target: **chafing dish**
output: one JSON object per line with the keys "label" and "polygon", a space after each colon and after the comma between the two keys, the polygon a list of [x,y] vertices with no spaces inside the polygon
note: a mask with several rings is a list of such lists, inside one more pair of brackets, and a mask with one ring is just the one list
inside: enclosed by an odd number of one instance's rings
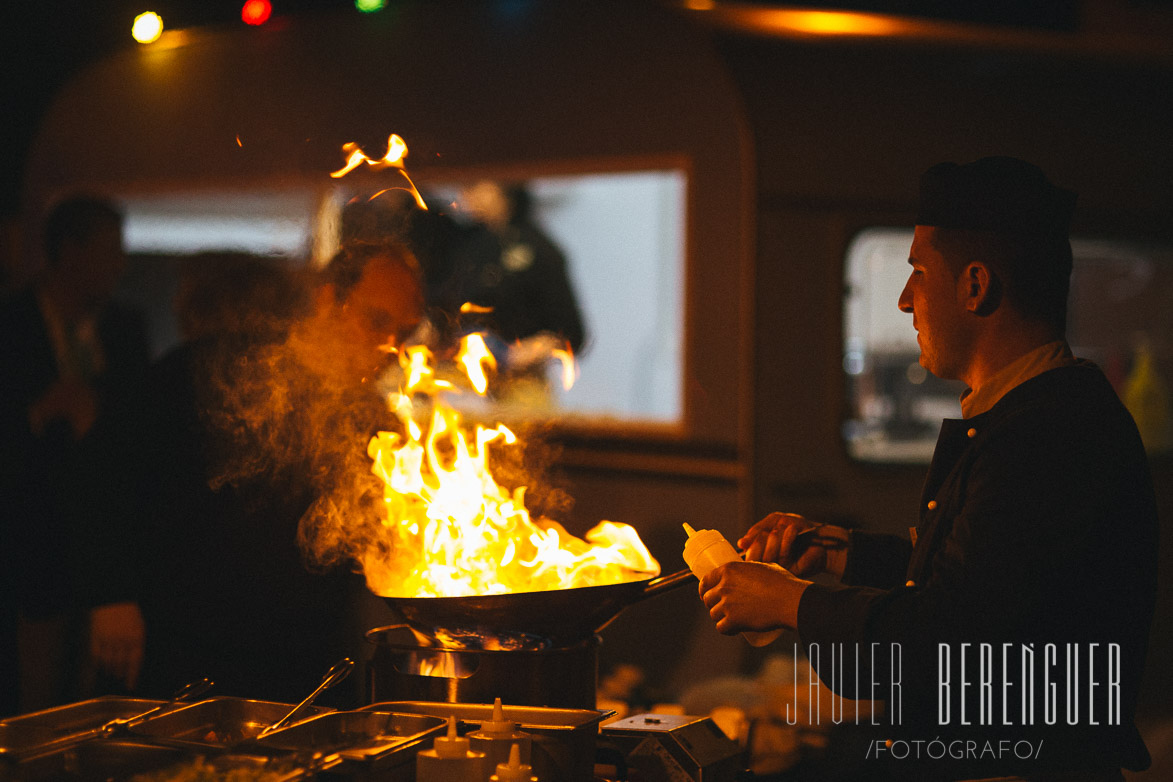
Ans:
{"label": "chafing dish", "polygon": [[66,782],[105,782],[109,780],[128,780],[137,774],[155,771],[184,760],[189,754],[181,748],[160,746],[132,740],[114,739],[94,739],[56,748],[23,760],[9,769],[7,778],[0,772],[0,777],[25,782],[39,782],[43,780]]}
{"label": "chafing dish", "polygon": [[384,770],[413,763],[416,751],[430,747],[429,739],[443,732],[447,721],[435,716],[387,712],[379,709],[328,713],[309,718],[295,725],[272,732],[254,743],[271,750],[294,753],[302,758],[308,754],[336,754],[344,761]]}
{"label": "chafing dish", "polygon": [[[256,737],[259,733],[288,714],[294,704],[290,704],[231,697],[217,697],[186,706],[146,720],[129,728],[131,733],[159,742],[182,746],[228,748],[237,746]],[[307,717],[332,711],[326,707],[306,706],[301,713]]]}
{"label": "chafing dish", "polygon": [[94,736],[111,720],[130,718],[162,705],[165,701],[110,696],[87,700],[14,717],[0,721],[0,758],[13,759],[46,752],[53,748],[75,743]]}

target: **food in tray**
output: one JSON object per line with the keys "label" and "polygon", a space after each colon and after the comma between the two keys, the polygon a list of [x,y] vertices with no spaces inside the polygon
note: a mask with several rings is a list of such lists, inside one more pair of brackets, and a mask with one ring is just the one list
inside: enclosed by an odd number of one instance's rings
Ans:
{"label": "food in tray", "polygon": [[286,782],[300,777],[299,770],[285,761],[273,761],[268,759],[249,757],[223,757],[208,759],[203,756],[198,757],[154,771],[138,774],[131,778],[130,782]]}
{"label": "food in tray", "polygon": [[213,729],[202,735],[199,740],[206,743],[224,745],[233,745],[256,737],[264,729],[264,725],[250,725],[246,724],[232,728]]}

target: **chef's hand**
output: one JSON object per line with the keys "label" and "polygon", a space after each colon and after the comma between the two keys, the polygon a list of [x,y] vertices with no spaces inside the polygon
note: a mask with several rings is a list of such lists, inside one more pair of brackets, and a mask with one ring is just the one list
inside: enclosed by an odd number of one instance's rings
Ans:
{"label": "chef's hand", "polygon": [[139,606],[134,602],[120,602],[97,607],[90,610],[90,654],[98,669],[115,677],[124,683],[129,690],[134,690],[142,663],[145,641],[145,626]]}
{"label": "chef's hand", "polygon": [[732,561],[717,567],[702,579],[699,586],[699,593],[721,633],[730,635],[745,631],[761,631],[774,629],[783,626],[792,628],[797,625],[797,611],[802,592],[811,582],[800,579],[779,565],[771,563]]}
{"label": "chef's hand", "polygon": [[551,358],[555,349],[562,349],[566,347],[565,341],[560,339],[552,333],[544,331],[520,340],[510,346],[508,352],[508,362],[510,367],[519,370],[525,369],[533,365],[545,362]]}
{"label": "chef's hand", "polygon": [[[835,525],[815,523],[797,514],[775,512],[770,514],[751,527],[737,542],[738,547],[745,552],[745,560],[779,564],[799,576],[811,576],[826,572],[842,577],[846,561],[847,530]],[[806,530],[815,530],[802,538],[797,537]]]}

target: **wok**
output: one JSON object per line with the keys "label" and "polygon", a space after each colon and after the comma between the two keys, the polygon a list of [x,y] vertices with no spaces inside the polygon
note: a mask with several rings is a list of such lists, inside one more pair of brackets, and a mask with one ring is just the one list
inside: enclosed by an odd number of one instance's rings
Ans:
{"label": "wok", "polygon": [[434,641],[439,633],[449,635],[503,636],[525,634],[541,637],[561,645],[574,643],[589,637],[606,626],[628,605],[696,581],[692,572],[686,569],[669,575],[646,579],[605,585],[542,591],[454,597],[384,597],[389,606],[399,614],[414,632]]}

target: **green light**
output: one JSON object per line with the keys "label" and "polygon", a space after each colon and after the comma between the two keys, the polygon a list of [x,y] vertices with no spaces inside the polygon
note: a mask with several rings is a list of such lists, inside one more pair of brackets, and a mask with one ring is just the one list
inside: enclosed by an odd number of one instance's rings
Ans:
{"label": "green light", "polygon": [[383,9],[386,4],[386,0],[355,0],[355,6],[358,11],[365,13],[372,13]]}

